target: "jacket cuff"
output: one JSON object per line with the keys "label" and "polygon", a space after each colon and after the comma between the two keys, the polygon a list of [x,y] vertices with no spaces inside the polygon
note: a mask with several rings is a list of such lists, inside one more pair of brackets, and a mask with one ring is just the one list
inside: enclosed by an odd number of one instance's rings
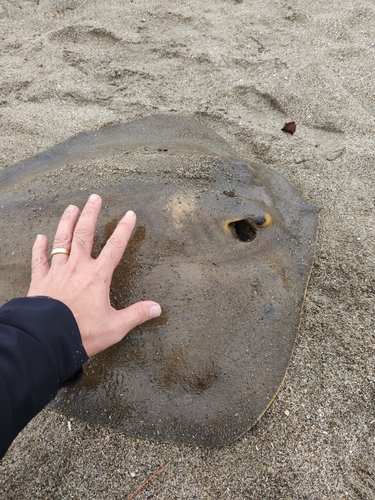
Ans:
{"label": "jacket cuff", "polygon": [[82,366],[88,358],[83,346],[78,326],[70,309],[60,301],[44,297],[31,297],[11,300],[0,308],[0,399],[1,403],[0,420],[0,459],[5,453],[11,442],[27,423],[47,404],[54,398],[59,388],[77,381],[82,374]]}
{"label": "jacket cuff", "polygon": [[55,367],[57,389],[76,382],[82,377],[82,366],[88,360],[88,356],[83,346],[81,337],[77,323],[71,310],[63,303],[58,300],[47,297],[32,297],[12,299],[0,308],[2,324],[7,323],[7,311],[11,319],[10,325],[24,332],[44,348],[46,354]]}

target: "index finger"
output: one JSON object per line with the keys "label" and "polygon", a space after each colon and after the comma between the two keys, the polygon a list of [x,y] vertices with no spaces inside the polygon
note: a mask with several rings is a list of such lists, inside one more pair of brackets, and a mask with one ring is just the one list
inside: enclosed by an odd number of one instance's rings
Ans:
{"label": "index finger", "polygon": [[118,264],[130,239],[136,223],[136,214],[132,211],[128,211],[118,224],[111,236],[107,241],[100,254],[97,259],[97,262],[106,266],[107,270],[112,273]]}
{"label": "index finger", "polygon": [[102,201],[99,195],[93,193],[89,198],[84,208],[74,229],[71,248],[70,259],[74,258],[83,254],[90,258],[91,256],[96,224],[100,212]]}

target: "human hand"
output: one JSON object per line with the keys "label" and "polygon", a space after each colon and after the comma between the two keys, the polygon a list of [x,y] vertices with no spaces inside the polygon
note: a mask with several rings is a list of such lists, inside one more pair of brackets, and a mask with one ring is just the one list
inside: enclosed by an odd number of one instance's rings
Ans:
{"label": "human hand", "polygon": [[61,217],[54,240],[53,248],[64,248],[70,251],[69,255],[55,253],[49,266],[47,255],[48,242],[46,236],[38,235],[32,250],[32,274],[28,296],[47,296],[59,300],[69,307],[75,318],[81,334],[83,345],[88,355],[91,356],[118,342],[133,328],[152,318],[159,316],[161,312],[159,304],[151,301],[138,302],[122,310],[117,311],[110,305],[109,292],[112,275],[123,254],[136,223],[136,217],[133,211],[127,212],[120,222],[96,259],[91,257],[96,224],[102,201],[98,195],[91,195],[80,216],[77,206],[70,205]]}

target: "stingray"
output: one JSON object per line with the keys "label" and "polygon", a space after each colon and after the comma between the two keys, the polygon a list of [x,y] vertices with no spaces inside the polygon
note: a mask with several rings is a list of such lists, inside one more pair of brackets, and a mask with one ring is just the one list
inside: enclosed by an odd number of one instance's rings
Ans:
{"label": "stingray", "polygon": [[1,301],[25,295],[28,287],[31,246],[37,233],[47,234],[51,243],[61,212],[71,202],[82,207],[89,193],[96,192],[103,197],[104,207],[98,223],[93,254],[97,255],[125,211],[132,208],[137,214],[137,225],[132,239],[114,275],[111,290],[111,300],[114,307],[121,308],[137,300],[152,299],[162,304],[163,315],[133,330],[123,341],[89,360],[82,380],[74,387],[60,391],[52,406],[71,417],[119,429],[133,435],[212,447],[225,445],[240,437],[260,419],[275,397],[284,379],[298,330],[301,310],[312,263],[319,209],[305,202],[286,179],[267,166],[241,159],[224,139],[200,123],[179,115],[155,115],[136,121],[78,135],[0,172],[0,227],[2,238],[0,253]]}

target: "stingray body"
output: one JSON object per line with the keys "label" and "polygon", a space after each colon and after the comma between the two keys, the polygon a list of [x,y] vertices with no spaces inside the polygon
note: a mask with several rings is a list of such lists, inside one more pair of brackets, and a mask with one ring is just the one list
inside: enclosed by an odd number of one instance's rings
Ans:
{"label": "stingray body", "polygon": [[163,306],[162,316],[134,330],[120,343],[91,359],[86,365],[84,378],[74,387],[60,392],[53,405],[70,416],[121,429],[129,433],[148,437],[209,446],[222,446],[239,437],[257,421],[271,403],[284,379],[298,329],[300,313],[312,261],[319,209],[305,203],[287,180],[266,166],[242,161],[221,137],[195,121],[177,115],[155,115],[141,120],[79,135],[27,160],[0,172],[0,225],[2,240],[0,254],[1,302],[26,294],[28,284],[31,246],[37,232],[47,234],[51,242],[60,215],[68,203],[83,205],[88,194],[95,191],[103,197],[104,207],[98,225],[94,254],[98,252],[127,208],[137,212],[138,225],[126,252],[115,273],[111,289],[111,302],[117,309],[142,298],[156,300]]}

